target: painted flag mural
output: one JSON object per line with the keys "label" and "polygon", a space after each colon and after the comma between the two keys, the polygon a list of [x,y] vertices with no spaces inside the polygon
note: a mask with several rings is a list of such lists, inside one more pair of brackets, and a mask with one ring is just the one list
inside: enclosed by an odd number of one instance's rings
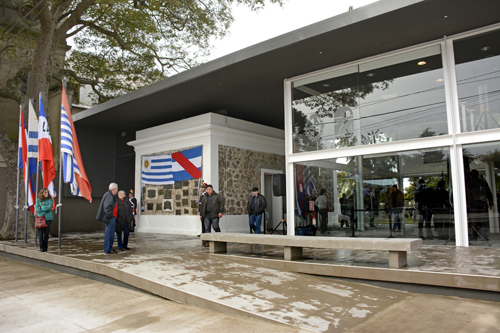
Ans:
{"label": "painted flag mural", "polygon": [[142,157],[141,179],[143,184],[160,185],[172,184],[175,182],[193,179],[201,178],[202,156],[202,146],[193,148],[170,154],[152,155]]}
{"label": "painted flag mural", "polygon": [[172,170],[174,181],[181,181],[185,180],[201,178],[202,154],[202,146],[189,149],[178,152],[172,154]]}
{"label": "painted flag mural", "polygon": [[[53,150],[51,138],[48,124],[44,109],[42,98],[42,96],[40,93],[39,104],[39,118],[37,131],[38,143],[38,157],[41,165],[41,169],[43,182],[43,187],[48,189],[51,196],[55,198],[55,192],[53,183],[53,179],[56,177],[55,166],[53,156]],[[55,199],[53,202],[55,208]]]}
{"label": "painted flag mural", "polygon": [[61,115],[61,151],[63,162],[63,181],[66,183],[70,183],[71,193],[77,196],[82,196],[90,202],[92,202],[91,191],[91,186],[85,171],[73,121],[64,85],[63,84]]}
{"label": "painted flag mural", "polygon": [[25,194],[27,198],[27,205],[30,211],[34,213],[34,203],[36,202],[33,183],[33,180],[27,169],[29,168],[28,159],[28,152],[27,133],[24,121],[22,107],[20,107],[19,133],[18,147],[19,151],[18,168],[23,170],[24,174]]}
{"label": "painted flag mural", "polygon": [[141,179],[143,184],[158,185],[166,185],[174,183],[172,172],[172,161],[171,154],[160,154],[162,155],[142,156],[142,162]]}

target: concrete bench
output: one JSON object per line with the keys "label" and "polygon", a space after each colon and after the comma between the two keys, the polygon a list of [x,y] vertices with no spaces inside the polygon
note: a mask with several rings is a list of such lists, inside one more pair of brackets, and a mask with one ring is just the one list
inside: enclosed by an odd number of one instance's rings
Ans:
{"label": "concrete bench", "polygon": [[200,235],[203,241],[209,241],[209,253],[227,253],[227,243],[251,244],[260,245],[284,246],[284,260],[294,260],[302,258],[303,248],[339,249],[360,250],[370,250],[389,251],[389,267],[394,268],[400,268],[407,265],[407,252],[416,250],[422,246],[422,239],[396,238],[357,238],[335,237],[308,237],[279,235],[224,233],[205,233]]}

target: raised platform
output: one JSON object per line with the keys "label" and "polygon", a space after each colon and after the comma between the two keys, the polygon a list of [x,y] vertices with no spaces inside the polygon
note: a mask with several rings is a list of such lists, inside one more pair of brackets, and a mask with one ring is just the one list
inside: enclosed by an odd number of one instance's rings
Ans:
{"label": "raised platform", "polygon": [[[186,304],[191,304],[215,310],[297,326],[313,331],[326,331],[334,328],[352,326],[408,297],[407,292],[336,280],[315,275],[414,283],[500,292],[500,248],[461,248],[438,246],[426,246],[408,254],[408,267],[397,269],[388,269],[387,254],[376,251],[304,249],[304,259],[292,262],[283,261],[283,248],[270,246],[228,245],[228,255],[209,255],[207,249],[202,247],[200,239],[195,237],[174,235],[133,234],[129,245],[133,250],[113,255],[103,253],[103,233],[87,234],[68,234],[63,237],[63,249],[57,250],[57,239],[50,239],[48,253],[40,253],[32,243],[26,246],[22,240],[17,243],[4,241],[0,243],[0,251],[23,257],[107,276],[162,297]],[[360,308],[360,303],[367,308]]]}

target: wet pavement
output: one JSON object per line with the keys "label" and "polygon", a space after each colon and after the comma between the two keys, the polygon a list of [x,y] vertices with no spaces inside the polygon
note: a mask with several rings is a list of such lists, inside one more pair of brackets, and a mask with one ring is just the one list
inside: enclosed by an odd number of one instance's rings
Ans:
{"label": "wet pavement", "polygon": [[[11,251],[23,249],[23,255],[97,272],[131,284],[158,295],[184,303],[193,304],[219,311],[227,311],[273,321],[317,332],[353,329],[396,306],[408,301],[408,297],[415,297],[411,293],[325,277],[292,272],[279,269],[283,256],[283,249],[278,247],[228,244],[228,255],[210,255],[197,237],[177,235],[132,234],[129,246],[132,250],[113,254],[104,254],[103,249],[103,233],[88,233],[84,234],[65,234],[62,241],[63,249],[57,250],[57,238],[50,239],[48,253],[40,253],[33,244],[24,245],[22,241],[16,245],[12,242],[0,242],[0,250]],[[453,246],[424,246],[419,250],[408,254],[408,268],[400,270],[388,270],[388,253],[380,251],[360,251],[304,249],[305,258],[296,264],[301,263],[377,269],[399,273],[410,272],[437,272],[469,274],[482,277],[500,278],[500,248],[457,248]],[[267,259],[267,267],[261,265],[251,259]]]}

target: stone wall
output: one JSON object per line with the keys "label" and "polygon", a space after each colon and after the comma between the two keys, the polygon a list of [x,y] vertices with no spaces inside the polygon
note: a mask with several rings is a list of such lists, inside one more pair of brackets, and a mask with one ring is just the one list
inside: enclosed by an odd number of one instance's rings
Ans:
{"label": "stone wall", "polygon": [[231,215],[242,215],[247,214],[246,208],[247,200],[251,193],[252,187],[258,187],[261,191],[261,169],[268,169],[285,171],[285,156],[234,147],[219,145],[219,192],[225,201],[226,210],[226,214]]}

